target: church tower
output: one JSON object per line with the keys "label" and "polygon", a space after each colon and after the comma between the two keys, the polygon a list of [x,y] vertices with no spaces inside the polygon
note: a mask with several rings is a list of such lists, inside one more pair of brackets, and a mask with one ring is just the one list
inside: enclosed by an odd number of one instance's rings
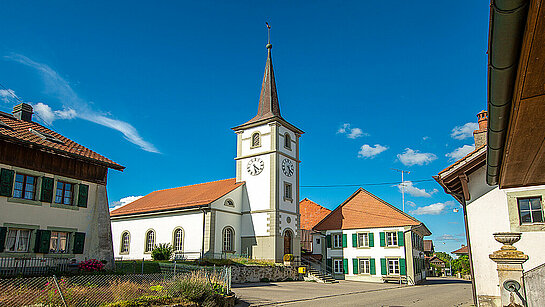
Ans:
{"label": "church tower", "polygon": [[236,182],[245,182],[247,198],[244,202],[242,216],[241,248],[243,253],[248,252],[253,258],[274,260],[281,263],[284,254],[290,253],[296,256],[300,256],[300,245],[299,190],[299,138],[304,132],[289,123],[281,116],[274,75],[271,52],[272,46],[269,41],[266,47],[268,52],[259,102],[257,115],[244,124],[233,128],[237,135]]}

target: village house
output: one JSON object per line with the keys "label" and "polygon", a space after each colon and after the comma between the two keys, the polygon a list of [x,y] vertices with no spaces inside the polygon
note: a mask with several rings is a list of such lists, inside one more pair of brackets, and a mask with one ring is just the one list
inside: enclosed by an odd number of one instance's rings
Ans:
{"label": "village house", "polygon": [[106,261],[108,267],[113,263],[113,253],[106,186],[108,169],[123,171],[124,167],[57,133],[37,123],[32,120],[33,109],[29,104],[23,103],[14,107],[12,115],[0,111],[0,213],[0,258],[59,258],[74,259],[78,261],[93,258]]}
{"label": "village house", "polygon": [[237,136],[236,178],[152,192],[144,197],[111,212],[115,257],[149,259],[156,244],[170,243],[178,256],[188,258],[211,257],[217,258],[243,255],[259,259],[266,259],[281,262],[285,254],[300,255],[299,185],[299,137],[304,133],[281,117],[272,63],[271,46],[270,42],[267,46],[268,53],[259,102],[257,115],[244,124],[233,128]]}
{"label": "village house", "polygon": [[324,249],[324,256],[326,267],[336,279],[343,279],[376,282],[393,281],[414,284],[422,282],[426,277],[424,261],[424,236],[432,235],[424,224],[381,199],[365,190],[360,188],[316,225],[313,230],[321,233],[325,239]]}
{"label": "village house", "polygon": [[305,197],[300,203],[301,237],[302,258],[313,258],[321,262],[324,251],[322,247],[326,246],[322,243],[324,239],[322,234],[318,231],[313,230],[314,226],[317,224],[332,211],[322,206]]}

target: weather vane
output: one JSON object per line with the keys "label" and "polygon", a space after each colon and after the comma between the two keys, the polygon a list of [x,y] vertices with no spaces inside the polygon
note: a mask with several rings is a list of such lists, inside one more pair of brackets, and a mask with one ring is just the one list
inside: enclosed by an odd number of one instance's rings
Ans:
{"label": "weather vane", "polygon": [[271,28],[269,24],[268,23],[267,21],[266,24],[268,31],[268,45],[271,45],[270,40],[270,30]]}

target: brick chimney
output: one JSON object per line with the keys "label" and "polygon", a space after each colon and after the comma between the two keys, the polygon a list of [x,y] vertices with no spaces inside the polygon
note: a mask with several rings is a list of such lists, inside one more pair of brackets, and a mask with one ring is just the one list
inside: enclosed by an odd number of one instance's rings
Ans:
{"label": "brick chimney", "polygon": [[475,144],[475,148],[478,148],[487,143],[487,119],[488,121],[487,111],[483,110],[477,114],[479,129],[473,132]]}
{"label": "brick chimney", "polygon": [[14,106],[12,114],[17,118],[24,121],[31,122],[32,120],[33,109],[31,105],[26,103],[22,103],[15,106]]}

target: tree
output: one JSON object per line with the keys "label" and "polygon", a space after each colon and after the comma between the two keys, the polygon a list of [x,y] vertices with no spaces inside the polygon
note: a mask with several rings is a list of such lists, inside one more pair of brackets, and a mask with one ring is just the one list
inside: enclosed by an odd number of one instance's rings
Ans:
{"label": "tree", "polygon": [[444,252],[436,252],[435,255],[438,258],[444,261],[447,268],[453,259],[448,253]]}
{"label": "tree", "polygon": [[452,261],[452,268],[454,272],[459,272],[463,275],[466,275],[470,273],[470,267],[468,255],[462,255]]}

